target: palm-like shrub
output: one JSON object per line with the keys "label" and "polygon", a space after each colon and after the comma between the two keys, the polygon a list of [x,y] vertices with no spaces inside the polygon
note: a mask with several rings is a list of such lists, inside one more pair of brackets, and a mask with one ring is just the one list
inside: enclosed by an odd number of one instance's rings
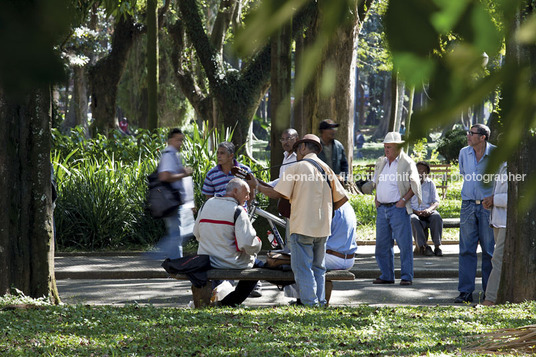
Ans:
{"label": "palm-like shrub", "polygon": [[[140,130],[135,136],[124,136],[118,133],[110,138],[98,136],[94,139],[85,139],[82,129],[73,129],[70,135],[63,135],[56,130],[53,131],[53,150],[52,159],[58,190],[55,213],[57,245],[59,249],[76,249],[85,250],[131,248],[137,247],[144,248],[157,241],[165,232],[163,221],[152,219],[146,209],[147,175],[154,171],[157,166],[162,151],[166,145],[168,129],[162,128],[152,132]],[[222,141],[230,140],[232,132],[214,130],[205,134],[199,132],[195,126],[191,133],[186,133],[182,153],[185,165],[194,168],[193,176],[196,202],[198,208],[204,200],[201,190],[207,172],[216,165],[216,145]],[[263,168],[244,156],[237,159],[255,170]],[[265,172],[260,172],[260,178],[267,180]],[[264,198],[263,205],[268,203]]]}

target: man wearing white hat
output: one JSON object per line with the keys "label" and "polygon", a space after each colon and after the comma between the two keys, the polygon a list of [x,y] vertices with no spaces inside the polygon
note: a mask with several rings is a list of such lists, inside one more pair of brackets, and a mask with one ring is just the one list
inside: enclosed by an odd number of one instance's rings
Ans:
{"label": "man wearing white hat", "polygon": [[401,280],[400,285],[412,285],[413,275],[413,243],[410,216],[412,212],[410,200],[415,194],[421,203],[421,189],[419,177],[415,162],[403,152],[401,144],[403,144],[400,133],[396,132],[388,132],[384,140],[384,148],[385,156],[380,157],[376,163],[374,181],[376,188],[375,204],[377,209],[376,230],[376,247],[375,252],[376,260],[381,272],[380,277],[373,281],[373,284],[393,284],[395,279],[394,270],[394,240],[396,240],[400,251],[401,269]]}

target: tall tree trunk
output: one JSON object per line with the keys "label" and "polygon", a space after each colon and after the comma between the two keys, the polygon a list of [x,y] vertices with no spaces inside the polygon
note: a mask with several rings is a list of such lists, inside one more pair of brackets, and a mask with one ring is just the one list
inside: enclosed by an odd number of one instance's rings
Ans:
{"label": "tall tree trunk", "polygon": [[[532,115],[536,109],[533,104],[532,111],[527,113],[528,117],[521,117],[528,123],[505,123],[505,125],[520,125],[524,128],[519,148],[508,162],[508,170],[510,174],[526,174],[524,181],[514,180],[509,180],[508,190],[507,225],[501,281],[497,299],[499,303],[511,302],[516,303],[528,300],[536,300],[536,241],[536,227],[535,222],[536,210],[530,185],[535,184],[533,179],[536,173],[536,161],[533,157],[536,150],[536,139],[531,134],[528,126],[532,125]],[[525,71],[519,74],[534,94],[536,90],[536,77],[534,67],[536,67],[536,45],[522,46],[507,38],[506,55],[506,62],[520,64]],[[501,112],[508,113],[515,111],[517,106],[515,101],[524,97],[515,93],[519,89],[520,80],[517,85],[511,84],[511,88],[502,88],[503,97],[500,104]],[[533,16],[534,10],[533,6],[525,5],[523,9],[518,9],[518,15],[513,26],[516,30],[524,20]],[[522,210],[519,206],[520,202],[530,202],[529,206]]]}
{"label": "tall tree trunk", "polygon": [[10,293],[12,288],[18,289],[28,296],[35,297],[49,296],[53,302],[59,303],[54,273],[54,249],[52,215],[50,147],[51,97],[49,88],[31,91],[20,99],[8,99],[0,87],[0,143],[0,187],[4,188],[0,193],[0,200],[4,208],[0,211],[0,271],[0,295]]}
{"label": "tall tree trunk", "polygon": [[290,126],[290,100],[291,78],[291,36],[292,32],[290,24],[281,28],[278,34],[272,39],[271,60],[271,88],[270,92],[271,120],[271,133],[270,137],[271,147],[271,179],[273,180],[279,176],[279,167],[275,167],[280,164],[283,158],[283,151],[282,147],[279,143],[279,139],[284,130]]}
{"label": "tall tree trunk", "polygon": [[400,93],[399,92],[400,88],[399,83],[399,78],[397,73],[394,69],[392,72],[390,87],[391,98],[390,105],[390,109],[388,129],[389,132],[396,131],[396,121],[399,114],[399,97]]}
{"label": "tall tree trunk", "polygon": [[391,102],[393,101],[392,94],[392,84],[393,78],[387,75],[384,80],[383,102],[384,112],[383,117],[379,118],[380,122],[373,135],[372,139],[377,139],[384,138],[387,132],[391,130],[389,125],[390,125],[391,112],[392,108]]}
{"label": "tall tree trunk", "polygon": [[148,114],[148,129],[156,129],[158,126],[158,58],[158,28],[157,5],[157,0],[148,0],[147,3],[147,74]]}
{"label": "tall tree trunk", "polygon": [[[296,92],[293,111],[294,123],[294,128],[297,130],[300,137],[308,133],[313,133],[312,118],[317,118],[318,105],[318,101],[317,97],[319,80],[319,76],[313,76],[304,90],[300,93]],[[295,78],[300,76],[302,60],[304,60],[303,55],[308,46],[312,44],[316,39],[319,23],[318,14],[318,10],[315,6],[315,12],[308,23],[303,36],[297,36],[295,44],[296,48],[295,55]]]}
{"label": "tall tree trunk", "polygon": [[98,132],[106,135],[115,128],[116,104],[118,85],[126,65],[128,55],[132,47],[137,36],[141,34],[140,28],[135,26],[133,18],[127,14],[117,22],[114,31],[112,41],[112,50],[109,55],[99,60],[94,66],[90,67],[89,74],[89,78],[91,89],[91,110],[94,121],[91,126],[91,130],[93,135]]}
{"label": "tall tree trunk", "polygon": [[76,126],[82,126],[87,135],[88,133],[88,104],[86,66],[75,66],[72,68],[73,72],[73,97],[71,103],[69,115],[66,116],[66,120],[61,124],[63,131]]}
{"label": "tall tree trunk", "polygon": [[405,123],[406,123],[405,128],[406,126],[406,137],[409,137],[410,133],[411,122],[411,118],[413,113],[414,102],[415,96],[415,87],[411,87],[410,90],[408,102],[408,111]]}

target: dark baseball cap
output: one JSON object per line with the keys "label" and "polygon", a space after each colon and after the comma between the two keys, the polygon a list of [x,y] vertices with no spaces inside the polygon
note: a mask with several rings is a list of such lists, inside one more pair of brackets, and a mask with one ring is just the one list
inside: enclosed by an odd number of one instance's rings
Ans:
{"label": "dark baseball cap", "polygon": [[340,124],[336,123],[330,119],[326,119],[319,123],[319,130],[331,129],[334,128],[339,127]]}

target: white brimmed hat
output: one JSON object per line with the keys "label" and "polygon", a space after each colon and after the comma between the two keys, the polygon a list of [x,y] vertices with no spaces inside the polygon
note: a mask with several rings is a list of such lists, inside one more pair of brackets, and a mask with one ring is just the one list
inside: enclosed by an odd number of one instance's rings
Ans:
{"label": "white brimmed hat", "polygon": [[385,137],[383,143],[386,144],[393,143],[397,144],[401,144],[405,142],[401,139],[401,137],[400,133],[396,132],[388,132]]}

